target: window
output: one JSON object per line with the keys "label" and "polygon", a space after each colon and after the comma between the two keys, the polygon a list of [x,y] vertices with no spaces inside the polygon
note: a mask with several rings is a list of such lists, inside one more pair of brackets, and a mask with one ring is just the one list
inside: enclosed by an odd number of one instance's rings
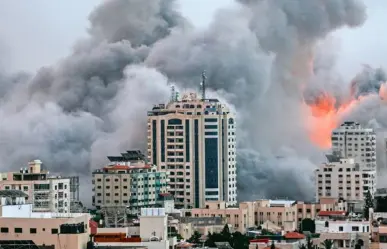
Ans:
{"label": "window", "polygon": [[14,229],[15,233],[22,233],[22,228],[16,228]]}
{"label": "window", "polygon": [[8,233],[9,231],[10,230],[6,227],[1,227],[0,230],[1,233]]}
{"label": "window", "polygon": [[352,231],[359,231],[359,227],[357,226],[352,226]]}
{"label": "window", "polygon": [[37,229],[35,228],[30,228],[30,233],[32,234],[36,234],[37,233]]}
{"label": "window", "polygon": [[343,226],[339,226],[339,231],[343,231]]}
{"label": "window", "polygon": [[51,228],[51,233],[54,234],[58,234],[58,229],[54,228],[52,230]]}

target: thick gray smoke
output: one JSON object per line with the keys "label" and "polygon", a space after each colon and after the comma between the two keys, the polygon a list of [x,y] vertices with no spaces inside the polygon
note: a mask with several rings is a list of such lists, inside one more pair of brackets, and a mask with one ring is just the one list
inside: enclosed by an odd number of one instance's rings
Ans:
{"label": "thick gray smoke", "polygon": [[209,78],[209,87],[234,106],[238,112],[238,151],[239,198],[245,200],[260,197],[273,197],[286,196],[299,199],[310,199],[313,195],[311,174],[322,153],[319,148],[312,145],[307,134],[307,117],[311,116],[303,98],[303,87],[317,80],[318,65],[313,65],[316,45],[332,31],[346,26],[351,27],[363,24],[365,17],[365,9],[362,2],[355,0],[298,0],[290,2],[286,0],[261,0],[239,1],[237,8],[218,11],[209,27],[203,30],[194,29],[177,11],[175,0],[111,0],[105,2],[90,14],[89,38],[78,42],[72,54],[62,61],[48,68],[43,68],[32,78],[1,76],[0,97],[0,132],[2,168],[18,167],[24,165],[27,160],[40,157],[53,171],[89,175],[91,168],[101,167],[107,154],[116,154],[123,150],[134,148],[145,149],[146,135],[146,112],[153,104],[167,101],[168,82],[175,82],[180,88],[197,88],[202,70],[207,70]]}
{"label": "thick gray smoke", "polygon": [[374,69],[369,67],[365,67],[361,73],[356,76],[352,82],[351,87],[352,92],[353,96],[357,98],[360,96],[365,96],[371,94],[378,94],[381,86],[383,83],[387,82],[387,75],[385,71],[381,68]]}

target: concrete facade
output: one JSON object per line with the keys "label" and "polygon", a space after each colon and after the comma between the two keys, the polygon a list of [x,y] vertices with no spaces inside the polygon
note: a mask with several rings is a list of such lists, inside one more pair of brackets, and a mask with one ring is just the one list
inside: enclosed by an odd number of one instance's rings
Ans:
{"label": "concrete facade", "polygon": [[303,219],[308,218],[314,219],[320,211],[346,210],[345,203],[339,202],[333,198],[322,198],[320,203],[308,203],[285,200],[260,200],[249,202],[244,202],[240,203],[238,208],[227,208],[224,202],[206,202],[206,208],[196,209],[192,209],[191,213],[193,217],[219,217],[226,218],[226,223],[230,225],[233,229],[242,233],[245,233],[247,228],[261,226],[270,225],[286,232],[298,229],[300,223]]}
{"label": "concrete facade", "polygon": [[224,201],[229,205],[235,205],[237,200],[236,179],[236,125],[235,118],[227,107],[216,99],[200,99],[194,92],[183,96],[181,100],[174,98],[167,105],[163,104],[158,105],[148,112],[148,160],[162,169],[169,170],[170,186],[170,192],[175,198],[175,206],[181,208],[198,208],[203,207],[206,201]]}
{"label": "concrete facade", "polygon": [[96,208],[120,206],[127,207],[131,214],[139,214],[141,207],[156,207],[159,203],[159,195],[164,194],[168,192],[168,179],[166,171],[158,171],[156,166],[148,164],[142,159],[131,159],[128,157],[123,156],[121,157],[109,157],[111,163],[103,168],[93,171],[93,190],[94,194],[93,199],[93,204]]}
{"label": "concrete facade", "polygon": [[357,164],[358,162],[362,169],[376,171],[376,134],[373,129],[366,128],[362,127],[359,123],[353,122],[344,122],[341,126],[333,131],[331,139],[332,141],[332,150],[340,152],[341,156],[344,158],[354,158]]}
{"label": "concrete facade", "polygon": [[360,168],[359,164],[355,163],[355,159],[338,159],[337,161],[325,163],[319,166],[319,168],[315,170],[316,187],[316,196],[317,200],[320,198],[325,197],[342,198],[346,200],[356,200],[360,201],[364,200],[365,195],[369,191],[373,194],[376,189],[376,171],[364,170]]}
{"label": "concrete facade", "polygon": [[3,173],[0,182],[0,190],[20,190],[28,195],[27,201],[33,204],[34,211],[41,212],[51,212],[70,213],[70,179],[66,178],[49,176],[49,172],[43,169],[41,160],[35,160],[31,162],[29,162],[29,168],[23,168],[18,172],[13,172]]}
{"label": "concrete facade", "polygon": [[[33,208],[31,204],[24,204],[22,205],[9,205],[0,207],[0,236],[2,240],[31,240],[38,245],[53,245],[58,248],[86,249],[86,244],[89,239],[90,229],[88,225],[89,224],[90,214],[79,214],[39,212],[32,212]],[[60,225],[65,224],[78,224],[83,223],[85,227],[85,231],[83,233],[71,234],[60,234]]]}

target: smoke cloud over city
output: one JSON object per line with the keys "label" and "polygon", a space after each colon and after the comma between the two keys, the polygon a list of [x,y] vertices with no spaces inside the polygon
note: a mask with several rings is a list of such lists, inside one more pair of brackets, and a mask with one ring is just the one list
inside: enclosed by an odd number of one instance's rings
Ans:
{"label": "smoke cloud over city", "polygon": [[335,69],[326,44],[332,31],[346,27],[357,27],[366,21],[365,5],[359,0],[298,1],[238,0],[235,7],[219,10],[208,28],[199,29],[190,24],[178,11],[178,0],[109,0],[102,3],[89,15],[90,25],[87,38],[77,42],[72,53],[54,65],[42,68],[34,75],[0,71],[0,157],[2,161],[2,170],[23,167],[28,160],[39,158],[54,172],[89,176],[92,169],[100,167],[106,162],[105,156],[130,149],[146,149],[146,113],[154,104],[168,101],[171,83],[181,90],[198,88],[202,71],[207,70],[208,86],[212,94],[223,99],[236,110],[238,121],[238,176],[239,200],[288,196],[295,199],[311,199],[313,195],[313,170],[323,159],[323,153],[329,146],[329,133],[347,117],[364,124],[387,127],[387,122],[380,118],[387,113],[383,98],[386,75],[382,69],[365,68],[350,85],[334,77]]}

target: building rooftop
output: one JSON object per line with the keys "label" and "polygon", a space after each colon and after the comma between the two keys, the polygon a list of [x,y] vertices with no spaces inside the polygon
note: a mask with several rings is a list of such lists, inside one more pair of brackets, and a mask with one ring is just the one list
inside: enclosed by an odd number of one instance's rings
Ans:
{"label": "building rooftop", "polygon": [[17,205],[12,205],[0,206],[1,219],[2,218],[38,218],[43,219],[62,218],[66,219],[70,218],[79,217],[85,215],[90,215],[86,213],[65,213],[43,212],[32,212],[32,204],[19,204]]}
{"label": "building rooftop", "polygon": [[269,200],[269,203],[270,207],[283,206],[290,206],[297,202],[293,200],[284,200],[278,199],[280,200]]}
{"label": "building rooftop", "polygon": [[303,234],[302,234],[295,232],[290,232],[284,235],[285,240],[286,239],[305,239],[305,235]]}
{"label": "building rooftop", "polygon": [[318,214],[318,216],[346,216],[346,211],[320,211]]}
{"label": "building rooftop", "polygon": [[23,192],[19,190],[0,190],[0,197],[28,197],[28,195]]}
{"label": "building rooftop", "polygon": [[122,155],[120,156],[108,156],[109,161],[114,162],[139,161],[145,161],[146,158],[144,154],[139,150],[130,150],[120,154]]}
{"label": "building rooftop", "polygon": [[39,249],[39,247],[31,240],[0,240],[0,247],[1,249],[14,248],[24,248],[35,249]]}

